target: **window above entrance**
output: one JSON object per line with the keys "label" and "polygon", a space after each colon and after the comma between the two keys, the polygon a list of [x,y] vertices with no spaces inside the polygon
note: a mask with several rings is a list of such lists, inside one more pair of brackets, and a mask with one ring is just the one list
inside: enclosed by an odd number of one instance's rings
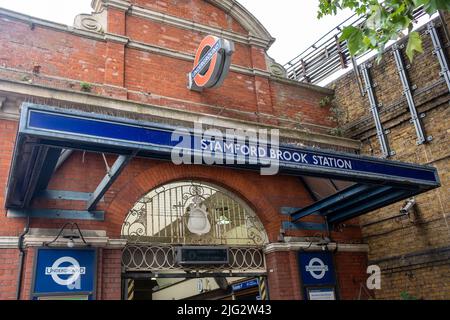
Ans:
{"label": "window above entrance", "polygon": [[151,191],[137,202],[126,218],[122,228],[122,236],[133,242],[142,243],[161,243],[199,245],[227,245],[262,246],[268,242],[268,238],[263,226],[256,214],[239,198],[225,189],[207,183],[192,181],[182,181],[168,184]]}

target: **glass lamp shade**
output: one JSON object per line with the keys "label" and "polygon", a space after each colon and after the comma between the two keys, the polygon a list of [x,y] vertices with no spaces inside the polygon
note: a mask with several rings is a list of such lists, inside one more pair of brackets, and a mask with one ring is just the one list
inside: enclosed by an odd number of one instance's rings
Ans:
{"label": "glass lamp shade", "polygon": [[211,225],[208,218],[208,215],[205,209],[200,207],[192,208],[190,212],[189,218],[187,226],[190,232],[194,233],[192,234],[203,235],[209,233],[211,229]]}

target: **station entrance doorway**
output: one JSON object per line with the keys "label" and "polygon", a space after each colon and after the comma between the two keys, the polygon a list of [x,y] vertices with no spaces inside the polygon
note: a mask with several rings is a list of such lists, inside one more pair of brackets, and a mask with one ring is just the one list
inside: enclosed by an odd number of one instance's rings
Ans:
{"label": "station entrance doorway", "polygon": [[138,201],[126,218],[122,228],[122,236],[128,240],[128,245],[124,248],[122,258],[122,298],[126,300],[268,300],[268,291],[266,276],[266,267],[263,247],[269,240],[262,224],[254,211],[241,199],[227,190],[211,184],[197,181],[181,181],[162,186],[152,191]]}

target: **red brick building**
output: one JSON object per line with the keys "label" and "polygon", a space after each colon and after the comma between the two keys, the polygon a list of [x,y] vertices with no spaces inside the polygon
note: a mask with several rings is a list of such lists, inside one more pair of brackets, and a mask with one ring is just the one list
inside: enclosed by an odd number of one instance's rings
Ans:
{"label": "red brick building", "polygon": [[[307,215],[294,219],[291,214],[354,186],[355,179],[348,175],[350,182],[341,181],[345,174],[328,171],[315,175],[303,168],[304,175],[286,171],[274,176],[262,176],[257,170],[201,165],[175,165],[159,154],[137,151],[122,161],[115,147],[96,149],[93,142],[65,145],[67,141],[55,134],[53,138],[26,131],[32,120],[32,111],[76,115],[110,123],[115,121],[136,127],[153,124],[191,128],[200,121],[208,128],[279,129],[281,144],[324,152],[356,154],[360,148],[360,141],[331,136],[327,134],[335,124],[323,102],[333,94],[332,90],[287,80],[283,69],[265,53],[274,40],[254,16],[235,1],[197,0],[182,1],[124,0],[93,0],[94,14],[77,16],[73,28],[0,8],[0,190],[0,299],[29,299],[51,295],[38,292],[38,247],[66,248],[72,231],[76,233],[75,247],[86,245],[75,230],[61,229],[68,222],[76,222],[86,242],[95,249],[96,267],[92,290],[83,294],[95,299],[160,298],[169,297],[163,288],[195,282],[198,292],[177,298],[220,298],[229,299],[255,295],[272,299],[307,299],[306,281],[302,276],[299,252],[328,252],[333,260],[333,278],[329,284],[338,299],[367,298],[367,246],[361,242],[361,232],[357,220],[335,220],[332,226],[324,215]],[[221,87],[197,92],[187,89],[187,75],[191,71],[198,46],[208,34],[232,41],[235,47],[229,74]],[[173,246],[226,247],[231,258],[230,266],[189,267],[177,265],[171,260]],[[205,229],[193,233],[188,221],[193,212],[208,214]],[[256,295],[252,288],[236,289],[232,285],[247,283],[254,278],[260,279]],[[408,197],[401,193],[390,202]],[[346,218],[353,218],[365,212],[361,210]]]}

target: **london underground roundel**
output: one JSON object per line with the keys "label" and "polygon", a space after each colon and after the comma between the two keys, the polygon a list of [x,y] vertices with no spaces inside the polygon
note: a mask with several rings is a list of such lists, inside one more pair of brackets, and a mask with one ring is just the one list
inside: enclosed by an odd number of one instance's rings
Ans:
{"label": "london underground roundel", "polygon": [[197,51],[194,62],[194,68],[188,75],[189,84],[188,89],[201,92],[204,88],[214,88],[218,87],[222,84],[226,77],[230,68],[231,62],[231,57],[234,52],[234,44],[230,41],[209,35],[203,39]]}

